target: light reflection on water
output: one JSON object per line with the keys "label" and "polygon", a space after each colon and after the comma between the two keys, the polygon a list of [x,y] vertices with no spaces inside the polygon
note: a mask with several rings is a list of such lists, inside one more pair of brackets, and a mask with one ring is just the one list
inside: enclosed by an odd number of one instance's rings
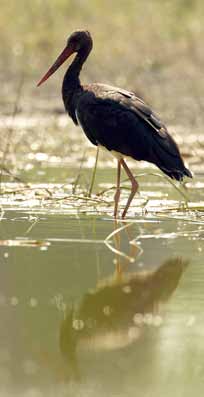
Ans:
{"label": "light reflection on water", "polygon": [[[7,211],[0,223],[1,239],[8,240],[25,237],[33,241],[50,242],[47,246],[31,245],[13,246],[1,245],[0,250],[1,269],[0,288],[0,311],[1,315],[0,336],[0,392],[2,396],[22,395],[31,397],[48,396],[132,396],[190,396],[196,386],[197,396],[203,395],[203,378],[204,374],[203,357],[204,316],[203,311],[203,229],[192,222],[185,223],[178,219],[165,219],[155,222],[155,218],[140,219],[140,223],[131,225],[128,235],[124,229],[119,233],[120,238],[112,239],[112,245],[116,244],[117,251],[136,258],[135,263],[127,264],[127,258],[116,255],[106,247],[103,241],[114,229],[113,221],[85,217],[81,219],[55,214],[38,215],[38,223],[26,234],[30,224],[29,213]],[[115,258],[120,264],[121,274],[116,273]],[[133,252],[129,242],[134,240],[136,245]],[[174,238],[170,238],[172,233],[177,233]]]}

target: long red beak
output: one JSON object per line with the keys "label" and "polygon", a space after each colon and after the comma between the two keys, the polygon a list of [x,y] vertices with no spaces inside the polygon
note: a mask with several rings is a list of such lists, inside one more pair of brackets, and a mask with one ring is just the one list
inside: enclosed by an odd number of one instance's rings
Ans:
{"label": "long red beak", "polygon": [[58,57],[54,63],[47,72],[38,83],[37,86],[39,86],[44,82],[60,67],[70,55],[74,53],[74,51],[73,47],[69,47],[67,46]]}

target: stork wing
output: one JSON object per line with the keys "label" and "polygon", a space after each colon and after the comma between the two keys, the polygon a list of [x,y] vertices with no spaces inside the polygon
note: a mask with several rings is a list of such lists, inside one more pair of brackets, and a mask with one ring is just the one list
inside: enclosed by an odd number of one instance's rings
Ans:
{"label": "stork wing", "polygon": [[77,104],[77,117],[88,138],[95,144],[101,144],[111,151],[113,150],[123,154],[125,156],[129,156],[137,160],[145,160],[154,163],[166,173],[171,176],[177,179],[181,179],[184,173],[190,175],[189,171],[185,169],[179,150],[173,139],[169,134],[165,126],[151,109],[143,100],[139,98],[133,93],[113,87],[98,84],[89,86],[84,92]]}
{"label": "stork wing", "polygon": [[142,119],[147,123],[158,133],[161,138],[165,138],[166,137],[165,132],[167,132],[167,129],[164,124],[159,118],[145,102],[139,97],[134,93],[123,89],[111,87],[113,91],[112,91],[118,98],[119,102],[123,104],[126,107],[130,109],[134,112]]}

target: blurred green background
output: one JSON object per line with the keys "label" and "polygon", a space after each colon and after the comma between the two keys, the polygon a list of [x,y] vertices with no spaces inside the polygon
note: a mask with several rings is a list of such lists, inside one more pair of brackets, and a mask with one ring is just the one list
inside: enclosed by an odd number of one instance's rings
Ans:
{"label": "blurred green background", "polygon": [[[197,397],[203,396],[203,383],[204,375],[203,356],[204,318],[203,275],[204,142],[203,125],[204,119],[203,74],[204,0],[86,0],[1,0],[0,15],[0,79],[1,87],[0,106],[1,110],[0,123],[1,138],[0,153],[0,258],[1,264],[0,311],[1,315],[0,340],[0,396],[92,396],[142,396],[191,397],[196,387]],[[183,197],[162,177],[148,175],[154,168],[143,162],[130,162],[131,170],[136,174],[144,174],[139,180],[141,189],[130,214],[134,225],[130,235],[125,229],[121,235],[121,251],[128,254],[131,246],[137,248],[138,256],[135,264],[126,269],[132,272],[147,271],[160,266],[163,262],[175,255],[190,261],[183,280],[169,303],[163,325],[156,328],[147,323],[141,330],[141,338],[126,350],[106,351],[83,356],[80,365],[86,376],[76,389],[72,382],[63,392],[55,393],[58,371],[51,372],[51,365],[62,361],[58,337],[64,313],[53,310],[53,301],[73,307],[83,300],[90,288],[94,291],[99,280],[111,275],[114,270],[113,253],[102,243],[113,230],[112,217],[114,189],[95,197],[115,183],[116,164],[109,154],[100,152],[92,198],[87,198],[97,150],[65,114],[60,92],[63,75],[69,62],[64,65],[39,89],[36,84],[64,47],[68,36],[76,29],[88,29],[93,36],[94,48],[83,69],[81,82],[104,82],[138,92],[159,114],[178,144],[187,166],[194,174],[194,179],[187,184],[190,208],[183,207]],[[120,207],[126,202],[129,185],[124,185]],[[41,363],[40,357],[43,352],[51,353],[46,362]],[[145,290],[141,295],[145,302],[150,302]],[[67,361],[62,365],[67,375]],[[1,394],[2,383],[5,388]]]}
{"label": "blurred green background", "polygon": [[24,79],[24,87],[23,100],[21,104],[22,110],[35,109],[39,100],[54,100],[61,108],[60,88],[64,67],[38,91],[35,87],[36,83],[64,46],[67,38],[72,31],[85,28],[91,32],[94,42],[94,49],[84,69],[82,78],[83,82],[94,81],[109,83],[133,90],[141,94],[158,111],[162,113],[167,121],[175,120],[183,125],[188,124],[203,123],[203,92],[204,88],[203,77],[204,55],[203,47],[204,29],[204,4],[202,0],[157,0],[153,1],[125,0],[100,1],[96,0],[17,0],[1,0],[0,28],[1,42],[1,54],[0,59],[2,95],[0,101],[2,111],[9,113],[20,79]]}

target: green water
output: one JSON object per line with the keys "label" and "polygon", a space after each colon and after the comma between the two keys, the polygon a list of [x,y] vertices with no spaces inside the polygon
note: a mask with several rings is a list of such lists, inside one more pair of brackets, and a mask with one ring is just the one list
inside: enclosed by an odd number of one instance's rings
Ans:
{"label": "green water", "polygon": [[[202,397],[204,392],[204,267],[204,195],[203,162],[191,152],[192,146],[201,148],[203,137],[196,141],[194,136],[180,134],[180,146],[188,156],[190,169],[196,174],[193,180],[187,183],[188,191],[183,190],[189,197],[189,208],[184,208],[184,197],[163,177],[148,175],[156,170],[145,168],[144,164],[129,162],[134,174],[145,174],[138,178],[140,190],[129,210],[127,222],[115,224],[113,220],[113,189],[99,196],[95,195],[115,184],[115,164],[107,154],[100,154],[92,197],[87,199],[96,150],[88,144],[84,136],[67,125],[67,118],[45,119],[17,117],[14,127],[6,117],[1,127],[15,128],[16,149],[6,158],[16,165],[13,173],[30,185],[22,184],[11,175],[1,175],[0,220],[0,397],[48,397],[52,396],[95,397],[191,397],[196,390],[196,397]],[[129,191],[122,175],[123,187],[119,209],[124,208]]]}
{"label": "green water", "polygon": [[[169,217],[161,219],[153,215],[137,216],[127,230],[120,231],[120,243],[112,238],[111,245],[127,255],[135,256],[135,263],[130,263],[124,258],[119,259],[124,272],[117,276],[114,260],[120,258],[104,244],[104,240],[115,228],[112,217],[69,215],[36,210],[8,209],[3,213],[0,225],[0,234],[6,245],[0,246],[0,311],[1,315],[0,336],[0,391],[2,396],[122,396],[191,396],[196,389],[196,396],[203,396],[204,372],[204,295],[203,290],[204,270],[203,266],[204,228],[202,221],[177,219]],[[14,241],[21,241],[20,246],[14,246]],[[136,244],[135,249],[130,243],[133,239]]]}

